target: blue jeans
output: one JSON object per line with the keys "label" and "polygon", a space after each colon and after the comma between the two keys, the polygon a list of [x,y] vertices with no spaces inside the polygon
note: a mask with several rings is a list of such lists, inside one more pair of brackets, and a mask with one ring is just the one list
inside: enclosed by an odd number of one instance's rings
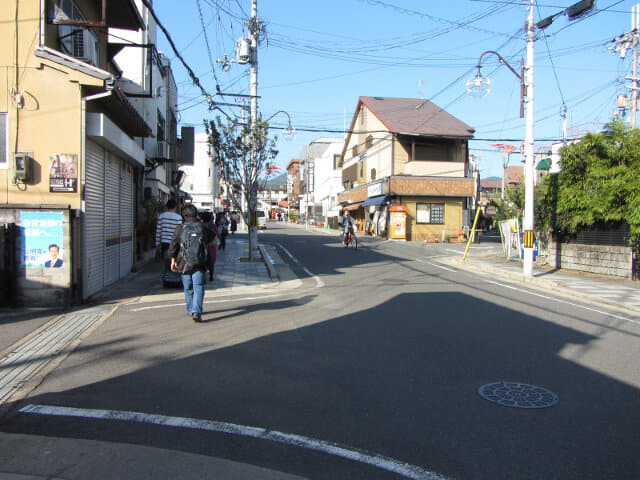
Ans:
{"label": "blue jeans", "polygon": [[198,270],[190,274],[182,274],[182,281],[184,288],[187,313],[191,314],[195,313],[202,314],[203,309],[203,305],[205,278],[205,271]]}

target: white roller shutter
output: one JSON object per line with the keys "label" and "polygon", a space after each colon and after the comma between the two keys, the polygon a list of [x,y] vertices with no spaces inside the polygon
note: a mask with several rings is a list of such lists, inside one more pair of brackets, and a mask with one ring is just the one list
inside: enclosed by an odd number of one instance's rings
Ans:
{"label": "white roller shutter", "polygon": [[106,156],[105,171],[105,209],[104,220],[106,241],[105,270],[104,284],[109,285],[120,279],[120,182],[121,160],[111,152],[107,152]]}
{"label": "white roller shutter", "polygon": [[122,161],[121,171],[120,192],[120,278],[131,272],[134,262],[133,242],[134,236],[134,208],[135,208],[133,196],[133,170],[131,166]]}
{"label": "white roller shutter", "polygon": [[104,247],[105,243],[104,220],[104,176],[105,154],[104,149],[92,141],[87,141],[86,147],[85,184],[84,190],[85,200],[85,207],[83,227],[84,231],[84,244],[83,261],[84,279],[83,298],[87,298],[101,290],[104,285]]}

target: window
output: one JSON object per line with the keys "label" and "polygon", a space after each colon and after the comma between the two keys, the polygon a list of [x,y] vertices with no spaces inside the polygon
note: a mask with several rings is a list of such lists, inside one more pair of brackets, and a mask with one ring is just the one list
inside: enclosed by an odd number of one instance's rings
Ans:
{"label": "window", "polygon": [[372,181],[376,179],[376,173],[377,173],[375,168],[372,168],[370,172],[370,176]]}
{"label": "window", "polygon": [[420,204],[420,203],[416,205],[416,222],[419,224],[444,224],[444,204],[438,204],[434,203],[428,204]]}
{"label": "window", "polygon": [[373,143],[373,137],[372,135],[368,135],[365,141],[365,147],[366,149],[370,149],[372,147]]}
{"label": "window", "polygon": [[[91,30],[77,26],[62,24],[58,26],[58,35],[62,52],[85,62],[98,66],[98,40],[95,34]],[[63,22],[69,20],[85,20],[85,18],[72,0],[59,0],[59,4],[52,4],[53,9],[50,14],[53,18],[53,22]]]}
{"label": "window", "polygon": [[333,169],[336,170],[341,168],[342,166],[341,159],[341,155],[339,154],[334,154],[333,159]]}
{"label": "window", "polygon": [[0,112],[0,169],[8,169],[8,114]]}
{"label": "window", "polygon": [[156,139],[158,142],[166,140],[165,139],[165,120],[160,111],[161,110],[157,110],[157,124]]}
{"label": "window", "polygon": [[352,157],[356,157],[358,153],[358,145],[354,145],[352,148]]}

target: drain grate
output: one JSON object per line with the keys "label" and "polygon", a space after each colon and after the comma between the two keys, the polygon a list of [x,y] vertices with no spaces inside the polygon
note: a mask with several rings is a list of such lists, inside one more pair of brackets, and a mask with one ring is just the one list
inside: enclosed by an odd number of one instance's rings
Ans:
{"label": "drain grate", "polygon": [[491,402],[503,406],[528,409],[535,409],[551,407],[557,404],[559,400],[558,396],[553,392],[542,387],[520,383],[510,382],[499,382],[484,385],[478,389],[478,394],[485,399]]}

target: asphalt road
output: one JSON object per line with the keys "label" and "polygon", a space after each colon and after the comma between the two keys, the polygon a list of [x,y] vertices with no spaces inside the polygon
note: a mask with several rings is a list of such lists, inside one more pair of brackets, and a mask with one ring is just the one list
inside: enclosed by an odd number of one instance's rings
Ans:
{"label": "asphalt road", "polygon": [[[176,302],[145,311],[128,305],[104,322],[21,403],[60,408],[55,415],[15,414],[0,424],[0,431],[134,444],[230,459],[314,479],[458,478],[462,479],[640,479],[640,325],[554,296],[437,264],[437,259],[461,245],[408,245],[362,238],[357,251],[342,248],[337,237],[271,222],[267,231],[259,235],[260,242],[272,244],[303,281],[295,288],[276,287],[257,293],[207,298],[207,324],[194,324]],[[478,394],[481,386],[501,382],[511,391],[526,383],[550,391],[548,408],[514,408],[493,403]]]}

